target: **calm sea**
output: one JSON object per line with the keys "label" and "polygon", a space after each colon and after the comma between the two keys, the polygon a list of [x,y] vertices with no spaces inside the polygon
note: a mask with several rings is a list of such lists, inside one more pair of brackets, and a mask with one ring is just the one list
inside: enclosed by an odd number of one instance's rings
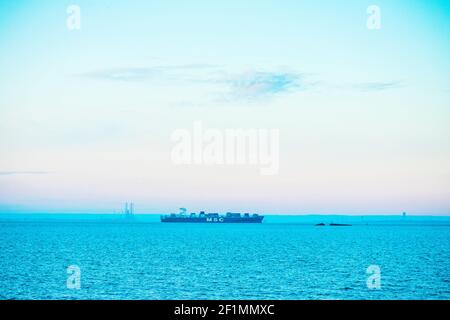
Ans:
{"label": "calm sea", "polygon": [[[108,215],[0,215],[0,299],[450,299],[450,217],[391,217],[307,216],[283,217],[268,216],[263,224],[162,224],[157,215],[138,215],[131,221]],[[73,264],[80,268],[80,289],[67,288],[67,268]],[[380,268],[379,289],[367,287],[367,280],[372,274],[365,272],[371,264]],[[318,222],[352,223],[351,227],[315,227]]]}

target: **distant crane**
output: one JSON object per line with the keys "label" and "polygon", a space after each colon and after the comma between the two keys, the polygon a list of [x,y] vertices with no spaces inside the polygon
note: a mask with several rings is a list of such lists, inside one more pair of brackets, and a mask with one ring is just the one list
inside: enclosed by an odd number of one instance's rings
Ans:
{"label": "distant crane", "polygon": [[125,215],[125,218],[132,218],[134,213],[134,203],[132,202],[129,203],[127,202],[126,201],[123,214]]}

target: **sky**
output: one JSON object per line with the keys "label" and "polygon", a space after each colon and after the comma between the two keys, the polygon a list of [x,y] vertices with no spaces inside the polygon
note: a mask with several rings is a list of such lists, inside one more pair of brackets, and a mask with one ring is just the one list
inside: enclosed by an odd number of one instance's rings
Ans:
{"label": "sky", "polygon": [[[120,211],[125,201],[134,201],[136,213],[168,213],[184,206],[193,211],[203,210],[215,212],[233,211],[282,214],[413,214],[450,215],[450,1],[355,1],[290,1],[124,1],[49,1],[0,1],[0,6],[0,213],[114,213]],[[220,131],[237,128],[279,129],[279,171],[272,175],[262,175],[255,165],[177,165],[170,159],[174,144],[170,137],[176,129],[192,130],[195,121]],[[380,29],[368,29],[367,20],[372,16],[366,9],[373,4],[379,8]],[[80,10],[80,29],[69,29],[67,21],[73,14],[66,9],[75,4]]]}

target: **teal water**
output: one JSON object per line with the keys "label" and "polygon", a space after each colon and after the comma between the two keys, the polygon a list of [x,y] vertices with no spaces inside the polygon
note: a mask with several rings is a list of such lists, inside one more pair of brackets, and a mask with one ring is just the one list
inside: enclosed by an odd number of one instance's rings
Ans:
{"label": "teal water", "polygon": [[[107,215],[8,215],[0,215],[0,299],[450,299],[450,217],[385,217],[307,216],[285,217],[268,216],[263,224],[161,224],[157,215],[136,216],[134,220],[128,221]],[[381,268],[380,289],[368,289],[366,282],[369,275],[365,271],[372,264]],[[67,288],[67,268],[76,264],[81,270],[80,289]],[[317,222],[353,223],[352,227],[314,227]]]}

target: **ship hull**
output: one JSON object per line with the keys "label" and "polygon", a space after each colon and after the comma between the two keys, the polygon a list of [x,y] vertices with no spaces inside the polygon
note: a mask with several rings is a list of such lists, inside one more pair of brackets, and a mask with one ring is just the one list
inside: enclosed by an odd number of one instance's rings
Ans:
{"label": "ship hull", "polygon": [[264,217],[263,216],[251,217],[241,217],[237,218],[233,217],[234,218],[226,217],[213,217],[215,218],[207,217],[172,217],[161,217],[161,222],[184,223],[261,223]]}

